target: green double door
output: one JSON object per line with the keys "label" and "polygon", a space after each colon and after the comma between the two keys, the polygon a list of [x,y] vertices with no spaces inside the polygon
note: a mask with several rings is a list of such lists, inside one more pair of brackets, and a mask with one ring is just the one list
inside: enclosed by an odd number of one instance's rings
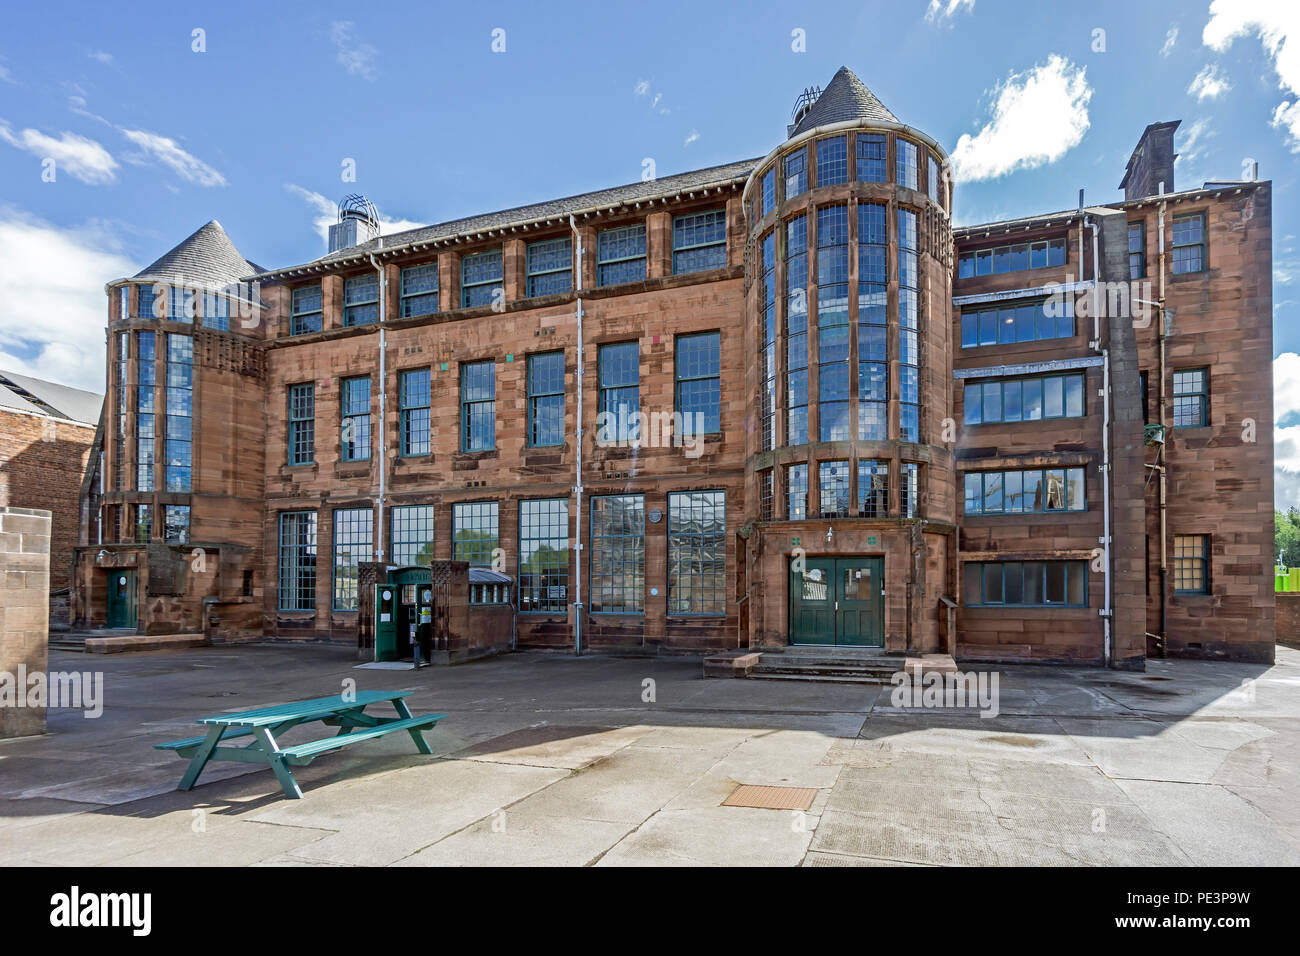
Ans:
{"label": "green double door", "polygon": [[790,573],[789,642],[798,645],[883,646],[883,558],[842,557],[791,559]]}

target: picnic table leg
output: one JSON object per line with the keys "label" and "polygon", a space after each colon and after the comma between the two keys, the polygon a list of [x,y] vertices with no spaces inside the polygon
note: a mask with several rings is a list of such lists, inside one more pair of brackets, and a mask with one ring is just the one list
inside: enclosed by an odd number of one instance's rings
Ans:
{"label": "picnic table leg", "polygon": [[183,791],[192,789],[225,730],[223,726],[215,725],[208,728],[204,741],[200,744],[180,782],[177,789]]}
{"label": "picnic table leg", "polygon": [[[432,755],[432,750],[423,736],[420,728],[408,728],[408,732],[414,741],[419,752],[426,755]],[[401,720],[410,718],[414,716],[403,698],[393,698],[393,704]]]}
{"label": "picnic table leg", "polygon": [[269,730],[264,727],[259,727],[256,732],[271,768],[274,772],[286,796],[291,799],[302,799],[302,793],[286,761],[278,753],[278,747]]}

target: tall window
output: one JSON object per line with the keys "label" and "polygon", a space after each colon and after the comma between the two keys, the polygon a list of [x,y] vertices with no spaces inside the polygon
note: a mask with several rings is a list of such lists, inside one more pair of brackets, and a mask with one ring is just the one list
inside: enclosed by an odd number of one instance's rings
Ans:
{"label": "tall window", "polygon": [[1081,374],[1030,376],[983,382],[968,382],[964,387],[963,414],[965,424],[1028,421],[1066,417],[1081,417],[1085,414],[1084,393],[1085,376]]}
{"label": "tall window", "polygon": [[884,440],[888,439],[889,363],[887,343],[888,311],[887,307],[888,235],[886,207],[878,204],[858,203],[858,387],[859,409],[858,439],[863,440]]}
{"label": "tall window", "polygon": [[358,563],[372,561],[373,523],[374,512],[368,508],[354,509],[338,509],[333,512],[333,601],[332,606],[334,610],[357,610],[359,606]]}
{"label": "tall window", "polygon": [[759,472],[757,476],[759,492],[759,520],[773,520],[775,516],[775,481],[773,469],[769,468]]}
{"label": "tall window", "polygon": [[558,351],[540,354],[529,355],[527,361],[527,410],[528,446],[562,445],[564,435],[564,403],[565,399],[564,364],[564,352]]}
{"label": "tall window", "polygon": [[399,567],[410,566],[427,566],[433,558],[433,505],[397,505],[390,513],[389,543],[391,548],[390,560]]}
{"label": "tall window", "polygon": [[566,237],[531,243],[526,246],[527,296],[532,297],[569,292],[572,288],[572,263],[571,238]]}
{"label": "tall window", "polygon": [[1134,280],[1144,278],[1146,273],[1145,260],[1145,227],[1142,221],[1128,223],[1128,255],[1130,279]]}
{"label": "tall window", "polygon": [[323,324],[322,297],[321,285],[318,283],[313,285],[297,288],[292,291],[290,329],[291,336],[321,331]]}
{"label": "tall window", "polygon": [[799,149],[784,158],[783,163],[785,187],[784,195],[787,200],[805,192],[808,187],[806,149]]}
{"label": "tall window", "polygon": [[726,546],[725,491],[669,493],[668,566],[668,615],[719,615],[725,613],[726,593]]}
{"label": "tall window", "polygon": [[605,286],[643,280],[646,275],[646,232],[644,222],[633,225],[605,230],[597,233],[597,286]]}
{"label": "tall window", "polygon": [[605,444],[633,441],[639,439],[639,349],[637,341],[598,346],[598,415],[598,441]]}
{"label": "tall window", "polygon": [[167,337],[166,437],[165,444],[165,490],[171,492],[187,492],[191,490],[192,465],[192,393],[193,350],[191,336],[169,333]]}
{"label": "tall window", "polygon": [[819,187],[847,182],[848,170],[846,136],[839,136],[818,140],[817,147],[816,183]]}
{"label": "tall window", "polygon": [[430,371],[426,369],[413,369],[399,373],[399,396],[401,456],[427,455],[430,451]]}
{"label": "tall window", "polygon": [[375,323],[379,321],[378,304],[378,296],[379,290],[377,273],[368,272],[359,276],[348,277],[344,281],[344,303],[343,326],[355,326]]}
{"label": "tall window", "polygon": [[1173,217],[1172,234],[1172,273],[1181,274],[1197,272],[1205,269],[1205,216],[1201,213]]}
{"label": "tall window", "polygon": [[223,296],[205,292],[202,296],[202,327],[225,331],[229,330],[229,300]]}
{"label": "tall window", "polygon": [[520,613],[565,613],[567,605],[569,543],[568,500],[563,498],[524,500],[519,502],[519,542],[518,601]]}
{"label": "tall window", "polygon": [[676,216],[673,221],[673,274],[684,274],[726,267],[726,219],[724,210],[713,210],[705,212]]}
{"label": "tall window", "polygon": [[849,512],[849,461],[840,460],[819,462],[819,492],[821,517],[829,518],[846,517]]}
{"label": "tall window", "polygon": [[314,610],[315,606],[317,514],[311,511],[280,513],[279,545],[278,609],[291,611]]}
{"label": "tall window", "polygon": [[1026,303],[1008,302],[997,306],[961,311],[962,348],[1071,337],[1075,336],[1075,322],[1072,299],[1069,295],[1056,299],[1049,299]]}
{"label": "tall window", "polygon": [[896,184],[914,190],[918,189],[918,149],[917,145],[903,138],[896,138]]}
{"label": "tall window", "polygon": [[136,489],[145,493],[155,489],[155,460],[156,414],[155,398],[156,388],[156,334],[151,331],[137,332],[137,398],[136,402],[137,418],[137,478]]}
{"label": "tall window", "polygon": [[311,464],[314,460],[314,383],[303,383],[290,386],[288,395],[289,415],[288,442],[288,465]]}
{"label": "tall window", "polygon": [[160,318],[160,315],[155,314],[156,300],[156,291],[151,285],[137,285],[136,289],[137,293],[137,305],[136,316],[143,318]]}
{"label": "tall window", "polygon": [[889,465],[887,461],[869,460],[858,460],[858,511],[860,517],[871,518],[882,518],[888,515],[888,485]]}
{"label": "tall window", "polygon": [[590,596],[592,613],[644,614],[645,558],[644,524],[645,508],[644,495],[612,495],[608,496],[593,496],[591,500],[591,545]]}
{"label": "tall window", "polygon": [[114,486],[116,490],[126,490],[126,446],[125,439],[129,418],[128,398],[129,394],[128,380],[130,347],[130,334],[127,330],[117,333],[117,355],[114,394],[117,413],[117,427],[114,442]]}
{"label": "tall window", "polygon": [[503,287],[503,255],[500,249],[462,257],[461,262],[462,294],[462,308],[490,305],[499,300]]}
{"label": "tall window", "polygon": [[355,377],[342,379],[340,395],[341,433],[341,458],[345,461],[369,460],[371,443],[370,386],[370,377]]}
{"label": "tall window", "polygon": [[900,491],[900,507],[903,517],[910,518],[920,517],[920,483],[921,467],[918,463],[905,462],[901,464],[900,473],[901,480]]}
{"label": "tall window", "polygon": [[391,561],[398,566],[428,566],[433,556],[434,528],[434,507],[430,505],[395,506],[391,511],[390,527]]}
{"label": "tall window", "polygon": [[786,445],[806,444],[808,440],[808,311],[807,294],[808,274],[807,251],[807,223],[805,215],[786,222],[786,292],[785,296],[787,365],[786,415]]}
{"label": "tall window", "polygon": [[461,450],[468,452],[490,450],[495,447],[495,383],[494,362],[490,360],[461,364]]}
{"label": "tall window", "polygon": [[1039,606],[1061,605],[1083,607],[1087,605],[1087,561],[1027,561],[1023,562],[966,562],[963,566],[963,603],[968,606],[992,605]]}
{"label": "tall window", "polygon": [[760,216],[765,216],[775,209],[776,195],[775,179],[776,173],[775,166],[764,174],[761,181],[761,209]]}
{"label": "tall window", "polygon": [[187,544],[190,540],[190,507],[179,505],[166,505],[163,512],[164,516],[164,541],[173,544]]}
{"label": "tall window", "polygon": [[912,210],[898,209],[899,340],[900,441],[915,442],[920,441],[920,372],[918,251],[917,216]]}
{"label": "tall window", "polygon": [[819,434],[819,441],[849,440],[849,339],[848,276],[849,272],[848,209],[847,205],[834,205],[817,209],[817,260],[818,278],[817,295]]}
{"label": "tall window", "polygon": [[786,466],[786,493],[787,503],[786,516],[788,520],[800,520],[808,517],[808,464],[798,464]]}
{"label": "tall window", "polygon": [[134,539],[136,543],[147,543],[151,540],[152,532],[152,505],[143,503],[136,506],[136,518]]}
{"label": "tall window", "polygon": [[856,139],[857,161],[857,180],[861,182],[887,182],[886,137],[882,134],[870,134],[858,133]]}
{"label": "tall window", "polygon": [[494,553],[499,545],[498,520],[498,503],[493,500],[453,504],[453,560],[468,562],[471,566],[491,567]]}
{"label": "tall window", "polygon": [[1174,588],[1176,593],[1203,594],[1209,593],[1209,535],[1174,535]]}
{"label": "tall window", "polygon": [[196,314],[194,290],[180,285],[172,285],[168,290],[167,317],[172,321],[193,323]]}
{"label": "tall window", "polygon": [[1208,413],[1209,391],[1208,368],[1176,370],[1173,374],[1173,427],[1201,427],[1209,424]]}
{"label": "tall window", "polygon": [[942,205],[940,193],[939,174],[940,167],[938,157],[933,154],[927,153],[927,195],[934,201]]}
{"label": "tall window", "polygon": [[1080,467],[967,473],[964,477],[964,512],[969,515],[984,514],[1010,514],[1086,510],[1085,471]]}
{"label": "tall window", "polygon": [[400,316],[411,317],[437,313],[439,309],[439,275],[437,261],[401,269]]}
{"label": "tall window", "polygon": [[716,332],[677,336],[675,343],[676,410],[680,416],[682,434],[717,434],[720,430],[720,334]]}
{"label": "tall window", "polygon": [[775,413],[777,385],[777,354],[775,263],[775,232],[770,232],[761,241],[762,269],[761,283],[762,309],[762,319],[759,363],[761,371],[760,398],[760,450],[770,450],[776,446],[776,420]]}

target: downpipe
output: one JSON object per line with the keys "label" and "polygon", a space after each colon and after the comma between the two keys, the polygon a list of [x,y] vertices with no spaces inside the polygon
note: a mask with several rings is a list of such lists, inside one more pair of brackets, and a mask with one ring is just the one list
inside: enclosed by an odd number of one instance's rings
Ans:
{"label": "downpipe", "polygon": [[1103,422],[1102,445],[1103,536],[1100,540],[1103,549],[1104,605],[1101,612],[1104,627],[1103,664],[1107,667],[1112,666],[1113,614],[1113,583],[1111,563],[1113,534],[1111,508],[1111,395],[1109,350],[1101,344],[1101,308],[1098,224],[1090,217],[1085,217],[1085,225],[1091,231],[1092,245],[1092,288],[1094,331],[1093,347],[1103,357],[1103,379],[1102,394]]}
{"label": "downpipe", "polygon": [[378,275],[379,298],[378,303],[380,321],[378,351],[378,377],[379,427],[378,494],[375,500],[377,534],[375,555],[378,562],[383,563],[385,559],[384,513],[387,451],[386,446],[387,429],[386,424],[386,330],[384,326],[386,319],[386,285],[383,267],[371,252],[368,256]]}
{"label": "downpipe", "polygon": [[576,395],[575,436],[576,454],[574,495],[576,504],[575,525],[576,537],[574,548],[575,580],[574,589],[574,654],[579,657],[582,653],[582,630],[583,614],[582,587],[583,467],[584,353],[582,284],[584,249],[575,218],[571,213],[569,219],[576,256],[575,276],[577,341],[576,346]]}

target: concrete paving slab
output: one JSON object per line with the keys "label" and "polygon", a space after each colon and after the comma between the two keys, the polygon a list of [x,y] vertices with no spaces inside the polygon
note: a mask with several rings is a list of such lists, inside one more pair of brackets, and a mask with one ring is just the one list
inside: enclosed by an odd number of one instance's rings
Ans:
{"label": "concrete paving slab", "polygon": [[597,862],[599,866],[797,866],[805,855],[817,818],[799,812],[730,807],[712,807],[696,809],[665,810],[656,814],[612,848]]}
{"label": "concrete paving slab", "polygon": [[650,732],[649,726],[615,727],[568,726],[547,723],[517,731],[484,741],[456,754],[459,759],[561,768],[575,770],[609,755]]}
{"label": "concrete paving slab", "polygon": [[533,811],[526,802],[511,808],[499,817],[486,818],[398,862],[396,866],[584,866],[592,863],[633,829],[633,824],[611,822],[568,816],[554,816]]}

